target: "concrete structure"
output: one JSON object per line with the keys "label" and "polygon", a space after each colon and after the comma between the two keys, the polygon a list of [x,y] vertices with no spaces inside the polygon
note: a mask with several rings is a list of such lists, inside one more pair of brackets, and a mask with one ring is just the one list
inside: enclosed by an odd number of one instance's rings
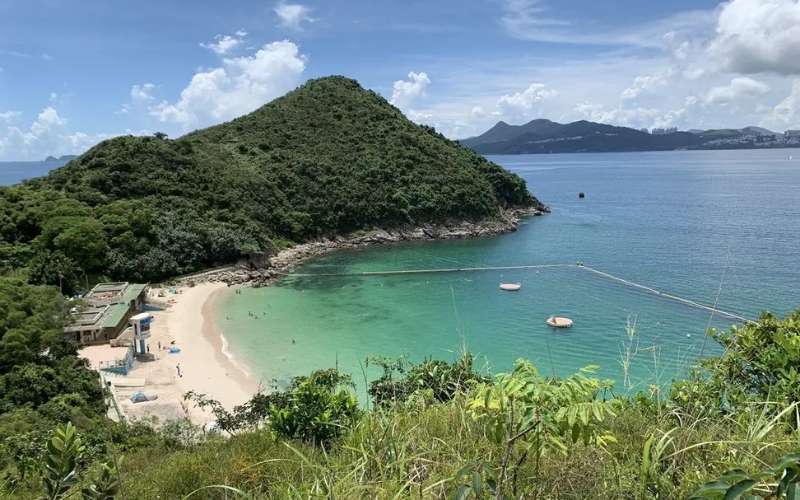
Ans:
{"label": "concrete structure", "polygon": [[147,295],[147,285],[141,284],[132,284],[125,282],[103,283],[97,285],[82,298],[86,306],[73,309],[72,313],[76,321],[64,329],[64,337],[85,344],[103,342],[116,338],[127,327],[129,318],[137,311],[141,309]]}
{"label": "concrete structure", "polygon": [[138,355],[144,355],[147,353],[146,346],[146,339],[150,338],[151,335],[150,330],[150,326],[154,319],[152,315],[147,312],[142,312],[130,318],[130,322],[133,327],[134,348],[136,349],[137,342],[139,346]]}
{"label": "concrete structure", "polygon": [[786,130],[783,136],[787,139],[796,138],[800,138],[800,130]]}

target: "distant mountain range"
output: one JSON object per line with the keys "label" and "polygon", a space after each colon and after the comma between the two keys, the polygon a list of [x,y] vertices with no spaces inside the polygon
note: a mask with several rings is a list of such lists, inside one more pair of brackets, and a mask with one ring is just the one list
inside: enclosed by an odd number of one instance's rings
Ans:
{"label": "distant mountain range", "polygon": [[62,155],[61,157],[57,158],[53,156],[49,156],[44,160],[45,162],[66,161],[70,161],[78,157],[78,155]]}
{"label": "distant mountain range", "polygon": [[652,134],[646,131],[585,121],[562,124],[545,119],[537,119],[522,125],[510,125],[502,121],[480,136],[463,139],[460,143],[482,154],[515,154],[646,151],[663,151],[679,149],[739,149],[773,147],[800,147],[800,138],[791,140],[761,127],[747,127],[740,129],[695,130],[660,134]]}

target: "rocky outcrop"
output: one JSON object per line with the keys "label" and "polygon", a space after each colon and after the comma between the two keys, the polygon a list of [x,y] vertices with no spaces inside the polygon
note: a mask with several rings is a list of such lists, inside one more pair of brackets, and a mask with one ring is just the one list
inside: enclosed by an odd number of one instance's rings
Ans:
{"label": "rocky outcrop", "polygon": [[288,273],[298,265],[308,260],[328,253],[370,245],[422,240],[453,239],[488,236],[514,232],[522,216],[537,216],[550,211],[544,206],[545,210],[538,209],[510,210],[505,212],[501,218],[478,222],[464,222],[434,226],[406,227],[360,231],[344,236],[336,236],[294,246],[270,257],[265,254],[253,254],[235,266],[210,271],[181,279],[183,283],[190,285],[206,282],[226,282],[229,286],[234,285],[250,284],[256,287],[268,285]]}

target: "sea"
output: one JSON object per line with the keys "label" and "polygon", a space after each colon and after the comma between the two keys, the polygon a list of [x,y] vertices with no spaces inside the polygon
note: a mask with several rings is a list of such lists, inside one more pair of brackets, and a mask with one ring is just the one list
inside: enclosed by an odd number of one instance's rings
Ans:
{"label": "sea", "polygon": [[[752,150],[499,156],[490,158],[526,179],[530,191],[553,209],[549,215],[527,218],[515,233],[493,237],[366,247],[316,258],[271,287],[227,292],[219,302],[218,320],[227,354],[257,378],[285,387],[292,377],[335,366],[353,376],[363,397],[365,384],[381,374],[369,357],[457,360],[465,349],[475,355],[477,367],[490,374],[512,370],[517,359],[530,360],[543,376],[568,376],[588,367],[600,378],[614,380],[620,394],[666,387],[674,378],[682,376],[701,358],[721,353],[721,347],[706,335],[707,329],[727,330],[741,321],[670,297],[677,297],[752,320],[766,310],[781,315],[800,307],[800,161],[787,161],[788,153],[774,150]],[[557,265],[551,267],[376,275],[358,275],[366,271],[482,268]],[[545,325],[551,314],[572,318],[574,327],[558,331]],[[519,292],[501,292],[500,283],[521,283]]]}
{"label": "sea", "polygon": [[[600,378],[614,380],[619,394],[666,386],[703,358],[721,353],[721,347],[706,335],[707,329],[727,330],[742,323],[730,315],[755,319],[765,310],[782,315],[800,307],[800,163],[781,150],[749,150],[499,156],[489,158],[525,178],[531,192],[552,208],[551,214],[526,219],[513,234],[483,238],[373,246],[327,255],[308,262],[270,288],[227,290],[218,302],[217,318],[226,354],[256,378],[285,387],[292,377],[335,366],[353,376],[363,397],[366,383],[381,374],[371,357],[456,360],[466,349],[475,356],[476,367],[489,374],[512,370],[517,359],[530,360],[543,376],[568,376],[588,367]],[[0,164],[0,185],[43,174],[58,165],[47,163]],[[572,318],[574,327],[556,330],[545,325],[551,314]],[[458,271],[362,275],[367,271],[438,270],[462,269]],[[500,283],[521,283],[519,292],[500,291]]]}
{"label": "sea", "polygon": [[20,182],[23,180],[42,176],[47,174],[52,170],[65,165],[67,161],[40,161],[38,162],[0,162],[0,186],[12,185]]}

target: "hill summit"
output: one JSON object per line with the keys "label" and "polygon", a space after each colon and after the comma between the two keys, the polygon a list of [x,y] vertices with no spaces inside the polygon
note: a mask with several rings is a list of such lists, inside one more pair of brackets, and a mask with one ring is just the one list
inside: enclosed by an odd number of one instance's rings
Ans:
{"label": "hill summit", "polygon": [[[119,137],[105,141],[47,176],[0,193],[0,218],[5,206],[41,206],[35,216],[39,224],[7,232],[6,245],[37,241],[36,248],[44,262],[38,267],[51,270],[46,282],[59,275],[46,263],[66,260],[65,267],[121,279],[158,279],[233,261],[247,253],[282,245],[374,227],[389,228],[498,218],[504,208],[548,209],[527,191],[525,180],[429,128],[412,122],[377,93],[363,89],[355,80],[334,76],[314,80],[240,118],[171,140],[159,132],[152,137]],[[68,239],[61,236],[77,227],[87,232],[80,237],[92,241],[91,249],[61,248]],[[15,199],[27,196],[58,201],[21,203],[9,201],[12,192]],[[48,222],[54,217],[71,218],[58,224]]]}

